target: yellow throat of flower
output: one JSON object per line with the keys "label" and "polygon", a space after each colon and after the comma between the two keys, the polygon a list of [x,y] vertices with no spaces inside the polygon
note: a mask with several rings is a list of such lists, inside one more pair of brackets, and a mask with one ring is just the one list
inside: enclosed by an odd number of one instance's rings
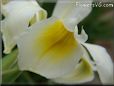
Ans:
{"label": "yellow throat of flower", "polygon": [[[51,24],[46,27],[43,28],[45,28],[45,32],[44,30],[38,34],[38,35],[35,40],[34,48],[36,49],[36,54],[37,52],[38,56],[43,57],[51,55],[51,57],[54,57],[55,59],[55,61],[57,61],[64,58],[65,57],[66,57],[71,54],[75,52],[72,52],[76,49],[77,45],[77,41],[75,40],[73,32],[69,32],[66,28],[62,22],[63,21],[57,20],[55,22]],[[38,53],[39,52],[41,53]]]}

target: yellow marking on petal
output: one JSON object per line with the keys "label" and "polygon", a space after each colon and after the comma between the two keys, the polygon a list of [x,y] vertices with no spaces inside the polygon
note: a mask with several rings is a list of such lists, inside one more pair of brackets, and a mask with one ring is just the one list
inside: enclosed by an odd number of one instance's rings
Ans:
{"label": "yellow marking on petal", "polygon": [[[88,61],[83,58],[82,59],[82,60],[79,65],[78,65],[73,73],[70,73],[72,74],[65,77],[67,81],[68,79],[68,81],[71,80],[71,81],[74,80],[80,81],[86,79],[87,77],[91,77],[93,74],[92,68],[90,64],[89,65]],[[68,77],[68,78],[67,79],[67,77]],[[70,77],[72,78],[69,78]]]}
{"label": "yellow marking on petal", "polygon": [[88,61],[83,58],[80,60],[82,60],[80,64],[76,69],[76,73],[75,71],[74,75],[71,76],[73,76],[72,79],[76,79],[81,80],[85,78],[86,80],[86,77],[91,77],[93,74],[92,68]]}
{"label": "yellow marking on petal", "polygon": [[29,27],[30,26],[36,22],[37,21],[37,17],[36,14],[30,19],[29,23]]}
{"label": "yellow marking on petal", "polygon": [[29,26],[30,26],[38,21],[40,21],[46,18],[47,17],[43,10],[41,10],[33,16],[30,20],[29,22]]}
{"label": "yellow marking on petal", "polygon": [[78,64],[76,66],[75,70],[71,72],[67,75],[63,76],[59,78],[55,78],[54,82],[55,81],[56,82],[70,84],[83,83],[89,81],[91,81],[94,77],[94,73],[90,64],[86,59],[82,57],[81,60],[82,61]]}
{"label": "yellow marking on petal", "polygon": [[[53,23],[49,25],[47,26],[49,27],[44,27],[45,29],[45,31],[40,32],[40,35],[39,33],[35,40],[35,44],[33,45],[36,52],[38,56],[42,57],[46,56],[50,58],[51,60],[52,58],[52,62],[57,62],[64,59],[64,57],[68,57],[69,55],[73,54],[75,50],[77,47],[77,43],[74,37],[74,36],[73,32],[69,32],[64,25],[60,20],[58,20]],[[40,51],[38,50],[39,48],[40,50]]]}
{"label": "yellow marking on petal", "polygon": [[37,15],[40,21],[41,20],[46,19],[47,15],[43,12],[45,11],[40,10],[42,11],[39,11],[38,15]]}

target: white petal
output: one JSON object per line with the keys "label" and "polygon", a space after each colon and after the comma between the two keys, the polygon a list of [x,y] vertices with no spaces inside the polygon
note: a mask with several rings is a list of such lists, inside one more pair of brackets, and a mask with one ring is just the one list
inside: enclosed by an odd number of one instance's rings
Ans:
{"label": "white petal", "polygon": [[34,15],[37,15],[37,21],[39,21],[44,18],[46,18],[46,14],[47,15],[45,10],[42,9],[37,3],[38,2],[33,1],[29,1],[25,0],[21,1],[22,0],[16,0],[8,2],[8,4],[4,5],[2,10],[3,12],[4,15],[5,13],[5,18],[2,22],[2,26],[1,31],[3,35],[4,46],[5,48],[4,53],[10,53],[12,49],[15,45],[16,44],[14,38],[19,35],[23,32],[28,28],[29,22]]}
{"label": "white petal", "polygon": [[19,49],[19,53],[18,60],[19,68],[22,70],[28,70],[36,73],[48,78],[53,78],[58,77],[67,73],[73,70],[75,66],[78,62],[82,53],[81,45],[75,40],[74,35],[72,32],[67,31],[67,30],[64,26],[62,22],[56,18],[52,17],[48,19],[42,21],[37,24],[37,23],[30,27],[30,28],[26,33],[21,35],[17,40],[18,47]]}
{"label": "white petal", "polygon": [[[93,0],[58,0],[58,1],[54,10],[53,15],[54,16],[55,16],[63,20],[66,25],[70,31],[73,31],[75,27],[75,25],[76,25],[81,21],[87,16],[89,16],[87,15],[91,12],[92,8],[90,5],[91,5],[91,4]],[[89,4],[90,4],[89,6],[83,7],[82,4],[86,4],[84,5]]]}
{"label": "white petal", "polygon": [[74,30],[75,38],[78,39],[79,42],[82,43],[86,42],[88,38],[88,36],[84,30],[82,26],[82,30],[80,34],[78,34],[78,27],[76,26]]}
{"label": "white petal", "polygon": [[93,59],[93,58],[90,57],[90,55],[87,50],[84,46],[82,46],[83,52],[83,58],[87,60],[91,66],[94,71],[96,71],[96,68],[95,63]]}
{"label": "white petal", "polygon": [[110,84],[114,83],[114,74],[113,76],[114,73],[113,64],[111,60],[111,58],[107,52],[106,49],[100,46],[91,44],[83,43],[83,44],[88,50],[95,61],[97,70],[101,81],[103,84]]}
{"label": "white petal", "polygon": [[91,64],[87,61],[88,60],[84,58],[86,57],[82,58],[80,63],[77,65],[76,64],[75,70],[74,70],[70,73],[65,76],[63,76],[59,78],[52,79],[52,81],[57,82],[55,83],[68,84],[79,84],[91,81],[91,79],[92,81],[94,77],[94,73],[92,69]]}

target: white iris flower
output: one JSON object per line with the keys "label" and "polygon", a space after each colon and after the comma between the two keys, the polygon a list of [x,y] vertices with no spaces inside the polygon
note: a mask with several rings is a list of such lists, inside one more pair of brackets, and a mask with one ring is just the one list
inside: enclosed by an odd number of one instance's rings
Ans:
{"label": "white iris flower", "polygon": [[[13,25],[14,26],[12,32],[15,35],[11,36],[13,37],[21,31],[17,32],[19,27],[23,32],[23,29],[27,29],[24,33],[19,36],[16,37],[16,42],[18,46],[19,52],[18,59],[18,63],[20,70],[24,70],[31,71],[35,73],[39,74],[57,83],[68,84],[78,84],[90,81],[94,79],[94,71],[97,71],[99,75],[100,79],[103,84],[106,84],[113,83],[113,64],[109,55],[105,49],[103,47],[96,45],[85,43],[85,42],[88,38],[88,37],[84,30],[82,28],[81,34],[78,34],[78,29],[76,25],[90,13],[92,8],[90,6],[85,8],[76,6],[76,1],[80,3],[85,3],[84,0],[69,0],[66,1],[62,0],[58,0],[57,4],[52,15],[52,17],[43,20],[39,22],[34,24],[30,27],[27,28],[27,26],[30,21],[31,17],[33,17],[33,14],[37,12],[38,8],[35,9],[33,6],[33,8],[29,6],[28,8],[32,10],[28,11],[25,6],[23,9],[28,12],[23,14],[21,13],[18,14],[18,10],[17,13],[18,15],[11,17],[11,18],[15,18],[12,20],[9,18],[7,21],[11,21],[13,22],[8,22],[8,27]],[[19,24],[14,25],[14,22],[21,19],[16,17],[21,16],[19,17],[26,18],[22,16],[24,15],[28,15],[27,19],[23,19],[23,21],[18,21]],[[85,2],[91,4],[93,0],[88,0]],[[15,31],[14,28],[18,28]],[[93,60],[90,60],[92,56]],[[23,22],[24,21],[26,21],[26,24]],[[17,6],[16,11],[18,8]],[[41,7],[40,10],[42,10]]]}
{"label": "white iris flower", "polygon": [[[70,72],[74,69],[76,65],[79,61],[83,53],[81,46],[81,45],[78,40],[76,36],[75,38],[74,30],[77,24],[78,23],[84,18],[88,15],[91,10],[91,7],[83,8],[76,7],[75,2],[75,0],[70,0],[66,1],[62,0],[58,0],[58,2],[53,13],[52,17],[41,21],[42,22],[36,23],[29,28],[26,33],[22,34],[17,40],[18,47],[19,49],[19,53],[18,60],[19,66],[21,70],[28,70],[39,74],[48,78],[54,78],[59,77],[66,74]],[[82,30],[82,37],[85,33],[84,30],[83,32]],[[88,2],[91,3],[91,1]],[[79,34],[75,35],[78,36],[78,35]]]}

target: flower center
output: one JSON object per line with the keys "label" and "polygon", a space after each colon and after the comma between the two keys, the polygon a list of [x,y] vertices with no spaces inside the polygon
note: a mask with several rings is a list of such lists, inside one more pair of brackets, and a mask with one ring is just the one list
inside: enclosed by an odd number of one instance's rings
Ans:
{"label": "flower center", "polygon": [[39,56],[40,54],[40,57],[45,57],[43,56],[48,55],[49,57],[49,54],[54,57],[58,57],[56,59],[56,61],[62,59],[62,57],[67,57],[69,52],[69,54],[75,53],[73,51],[76,49],[77,45],[77,41],[75,40],[73,32],[69,32],[60,20],[59,20],[55,21],[55,22],[51,24],[46,27],[44,27],[45,29],[45,31],[40,32],[40,35],[35,39],[35,43],[34,47],[36,48],[36,52]]}

